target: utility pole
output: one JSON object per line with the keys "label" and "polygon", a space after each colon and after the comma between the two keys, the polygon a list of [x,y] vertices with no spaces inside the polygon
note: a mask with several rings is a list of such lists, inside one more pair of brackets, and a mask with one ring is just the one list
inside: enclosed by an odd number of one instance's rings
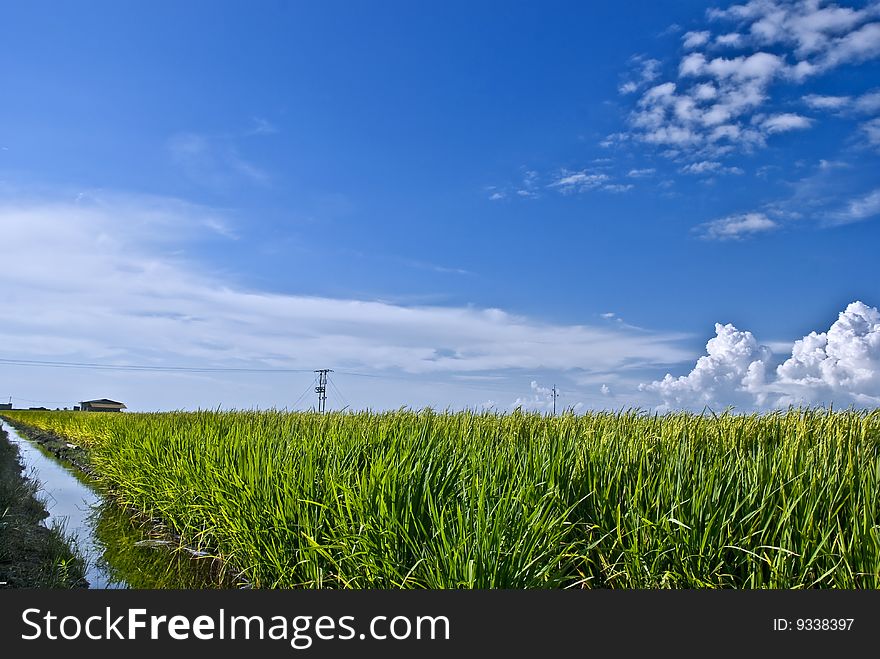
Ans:
{"label": "utility pole", "polygon": [[333,371],[330,369],[321,369],[313,371],[318,374],[318,386],[315,387],[315,391],[318,395],[318,413],[324,413],[326,409],[326,401],[327,397],[326,390],[328,378],[328,374]]}
{"label": "utility pole", "polygon": [[553,416],[556,416],[556,401],[559,394],[556,385],[554,384],[552,389],[553,405]]}

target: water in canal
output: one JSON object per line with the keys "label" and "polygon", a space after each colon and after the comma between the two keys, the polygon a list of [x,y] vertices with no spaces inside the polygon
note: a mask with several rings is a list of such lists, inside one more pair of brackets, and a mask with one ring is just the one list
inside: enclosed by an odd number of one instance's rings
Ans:
{"label": "water in canal", "polygon": [[42,449],[39,445],[21,436],[7,423],[0,422],[12,443],[17,445],[26,475],[37,480],[41,486],[37,497],[44,499],[49,515],[45,522],[49,526],[55,521],[63,524],[67,534],[73,537],[87,564],[86,578],[91,588],[173,588],[178,589],[224,587],[217,574],[216,565],[212,559],[195,558],[166,540],[157,537],[154,531],[133,519],[127,511],[107,501],[101,496],[99,487],[71,465],[67,465]]}

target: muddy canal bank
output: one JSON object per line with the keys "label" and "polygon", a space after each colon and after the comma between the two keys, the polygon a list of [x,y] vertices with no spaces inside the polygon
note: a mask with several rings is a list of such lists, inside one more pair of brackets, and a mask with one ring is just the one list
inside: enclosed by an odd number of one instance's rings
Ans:
{"label": "muddy canal bank", "polygon": [[10,440],[5,430],[0,426],[0,588],[76,588],[87,587],[85,562],[61,524],[46,524],[46,518],[50,517],[37,480],[29,477],[22,463],[18,445]]}

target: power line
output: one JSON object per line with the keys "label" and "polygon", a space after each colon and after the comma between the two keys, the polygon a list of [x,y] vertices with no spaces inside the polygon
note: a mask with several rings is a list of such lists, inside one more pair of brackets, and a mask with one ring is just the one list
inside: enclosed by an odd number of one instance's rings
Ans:
{"label": "power line", "polygon": [[[28,399],[20,396],[16,396],[15,399],[19,401],[27,402],[32,403],[37,403],[59,405],[67,405],[73,402],[69,400],[65,401],[52,401],[42,400]],[[10,395],[10,402],[13,397]]]}
{"label": "power line", "polygon": [[119,371],[179,372],[205,373],[218,372],[247,372],[270,373],[308,373],[311,369],[273,368],[239,367],[208,367],[186,366],[168,366],[125,364],[100,364],[87,362],[46,361],[34,360],[11,359],[0,358],[0,364],[23,366],[37,366],[57,368],[68,368]]}
{"label": "power line", "polygon": [[334,381],[328,381],[333,390],[340,400],[340,404],[344,406],[343,409],[351,407],[351,406],[347,399],[343,395],[337,386]]}
{"label": "power line", "polygon": [[[92,362],[78,362],[50,360],[35,360],[0,358],[0,365],[79,369],[106,371],[158,372],[179,373],[255,373],[280,374],[318,372],[310,369],[254,367],[209,367],[187,366],[167,366],[136,364],[103,364]],[[504,388],[500,383],[496,386],[488,383],[480,384],[463,381],[452,381],[428,377],[422,374],[398,375],[387,373],[381,375],[349,371],[330,371],[339,375],[366,378],[428,383],[464,390],[496,392]],[[504,376],[505,381],[515,378],[541,377],[536,374],[518,373],[514,376]],[[556,398],[560,395],[554,384],[554,411]],[[330,386],[336,386],[331,381]]]}
{"label": "power line", "polygon": [[315,378],[313,378],[309,385],[305,388],[301,394],[293,404],[292,407],[295,409],[300,402],[314,385],[315,383]]}
{"label": "power line", "polygon": [[[0,358],[0,364],[19,366],[84,369],[89,370],[124,371],[163,372],[198,373],[301,373],[318,372],[311,369],[277,368],[170,366],[127,364],[102,364],[91,362],[79,362],[32,360]],[[466,389],[496,390],[498,387],[484,386],[462,382],[451,382],[416,374],[408,376],[388,374],[381,375],[347,371],[332,371],[339,375],[388,380],[429,382]],[[518,373],[516,377],[536,377],[538,376]]]}

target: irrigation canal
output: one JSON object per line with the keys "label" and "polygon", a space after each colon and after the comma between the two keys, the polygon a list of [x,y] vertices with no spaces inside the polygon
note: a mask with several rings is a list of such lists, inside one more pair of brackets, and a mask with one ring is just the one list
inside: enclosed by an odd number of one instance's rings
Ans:
{"label": "irrigation canal", "polygon": [[44,500],[50,516],[44,521],[48,525],[56,522],[63,524],[67,535],[73,537],[87,564],[86,578],[91,588],[172,588],[177,589],[218,587],[211,560],[195,558],[169,541],[158,536],[145,525],[133,519],[128,512],[102,497],[99,485],[73,466],[57,459],[36,443],[21,436],[8,423],[0,422],[0,426],[7,432],[10,441],[18,446],[25,473],[40,483],[38,496]]}

